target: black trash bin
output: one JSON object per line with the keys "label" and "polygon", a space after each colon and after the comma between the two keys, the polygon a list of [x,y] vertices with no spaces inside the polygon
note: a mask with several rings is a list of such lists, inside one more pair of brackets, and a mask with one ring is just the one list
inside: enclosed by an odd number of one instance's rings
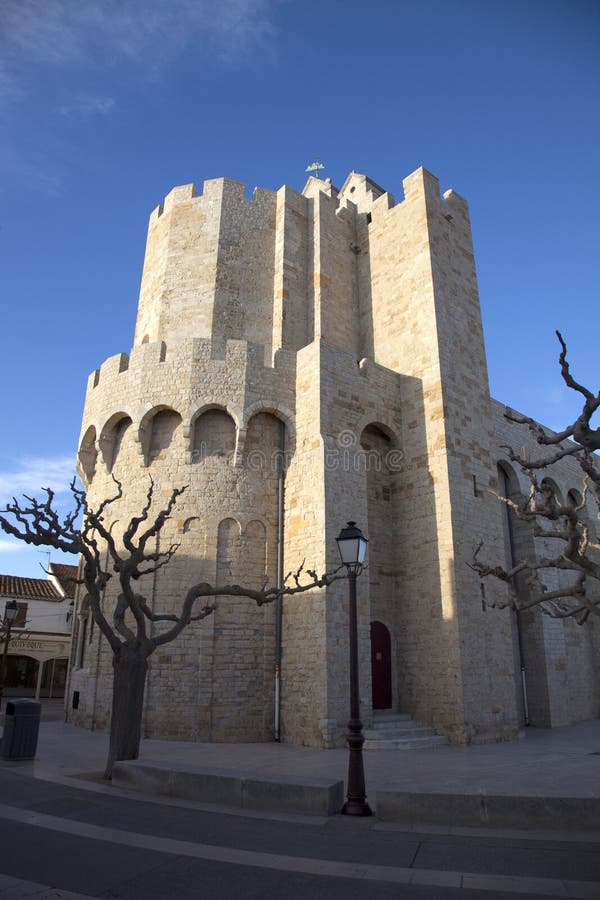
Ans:
{"label": "black trash bin", "polygon": [[1,756],[5,759],[33,759],[36,754],[41,713],[41,703],[27,699],[15,699],[6,703],[3,737],[1,747]]}

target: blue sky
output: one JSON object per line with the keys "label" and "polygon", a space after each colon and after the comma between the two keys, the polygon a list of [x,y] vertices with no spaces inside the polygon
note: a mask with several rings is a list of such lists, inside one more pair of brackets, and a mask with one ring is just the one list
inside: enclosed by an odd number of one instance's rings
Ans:
{"label": "blue sky", "polygon": [[[595,0],[374,0],[370,3],[332,0],[168,0],[0,0],[0,253],[3,335],[0,358],[3,409],[0,451],[0,497],[48,484],[63,490],[73,469],[87,375],[106,358],[131,346],[148,215],[173,185],[223,176],[277,190],[284,182],[301,191],[307,165],[318,157],[338,187],[351,169],[366,173],[401,200],[403,178],[422,164],[470,201],[492,395],[558,429],[578,408],[559,378],[555,327],[566,336],[575,375],[598,389],[600,149],[600,3]],[[0,572],[41,576],[46,557],[0,538]]]}

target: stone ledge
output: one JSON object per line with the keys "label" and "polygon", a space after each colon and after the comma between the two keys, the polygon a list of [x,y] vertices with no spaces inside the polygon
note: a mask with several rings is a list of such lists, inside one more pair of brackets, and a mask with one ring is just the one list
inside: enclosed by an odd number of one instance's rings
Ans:
{"label": "stone ledge", "polygon": [[220,804],[252,809],[323,816],[339,813],[344,801],[344,781],[324,778],[297,778],[289,776],[261,776],[255,774],[218,769],[186,767],[154,761],[122,761],[114,764],[112,781],[115,786],[206,803]]}
{"label": "stone ledge", "polygon": [[455,794],[443,792],[409,792],[390,788],[376,791],[377,816],[380,820],[400,822],[409,825],[437,825],[441,826],[563,830],[600,830],[600,796],[575,797],[530,795],[526,796],[492,795],[482,792],[474,794]]}

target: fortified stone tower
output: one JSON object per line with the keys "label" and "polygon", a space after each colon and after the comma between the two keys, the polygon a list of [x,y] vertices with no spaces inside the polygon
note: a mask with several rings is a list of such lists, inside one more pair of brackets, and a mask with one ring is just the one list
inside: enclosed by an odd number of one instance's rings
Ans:
{"label": "fortified stone tower", "polygon": [[[465,201],[451,190],[441,196],[437,179],[421,168],[404,180],[404,200],[398,203],[367,177],[352,172],[339,192],[330,182],[310,177],[302,195],[285,186],[275,193],[258,188],[248,200],[242,184],[222,178],[206,182],[200,196],[192,184],[175,188],[151,215],[133,350],[108,359],[89,379],[79,454],[80,467],[92,505],[111,492],[113,473],[125,483],[115,533],[140,509],[151,476],[165,498],[174,486],[190,485],[159,540],[181,544],[175,559],[143,587],[157,609],[172,605],[195,581],[261,583],[266,574],[273,581],[302,562],[322,572],[338,566],[335,537],[348,519],[356,520],[370,539],[369,566],[359,580],[362,717],[369,722],[372,706],[406,711],[458,742],[511,736],[516,728],[515,669],[510,618],[482,605],[478,579],[466,564],[483,528],[491,544],[502,545],[502,513],[486,489],[497,484],[491,410],[468,211]],[[176,641],[152,657],[145,701],[145,734],[206,740],[269,740],[274,726],[275,610],[255,608],[250,600],[222,600],[215,615],[188,628]],[[286,599],[282,609],[281,734],[284,740],[318,746],[340,745],[347,717],[347,585],[338,582],[326,590]],[[90,626],[79,641],[70,687],[80,695],[72,720],[104,728],[109,718],[111,663],[109,649]]]}

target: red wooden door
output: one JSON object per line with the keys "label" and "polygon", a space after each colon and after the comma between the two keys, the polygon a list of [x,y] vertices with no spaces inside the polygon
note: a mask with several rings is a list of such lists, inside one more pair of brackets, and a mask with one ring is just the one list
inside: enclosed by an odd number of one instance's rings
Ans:
{"label": "red wooden door", "polygon": [[371,626],[371,661],[372,683],[372,709],[390,709],[392,704],[391,642],[390,633],[386,626],[378,621],[372,621]]}

